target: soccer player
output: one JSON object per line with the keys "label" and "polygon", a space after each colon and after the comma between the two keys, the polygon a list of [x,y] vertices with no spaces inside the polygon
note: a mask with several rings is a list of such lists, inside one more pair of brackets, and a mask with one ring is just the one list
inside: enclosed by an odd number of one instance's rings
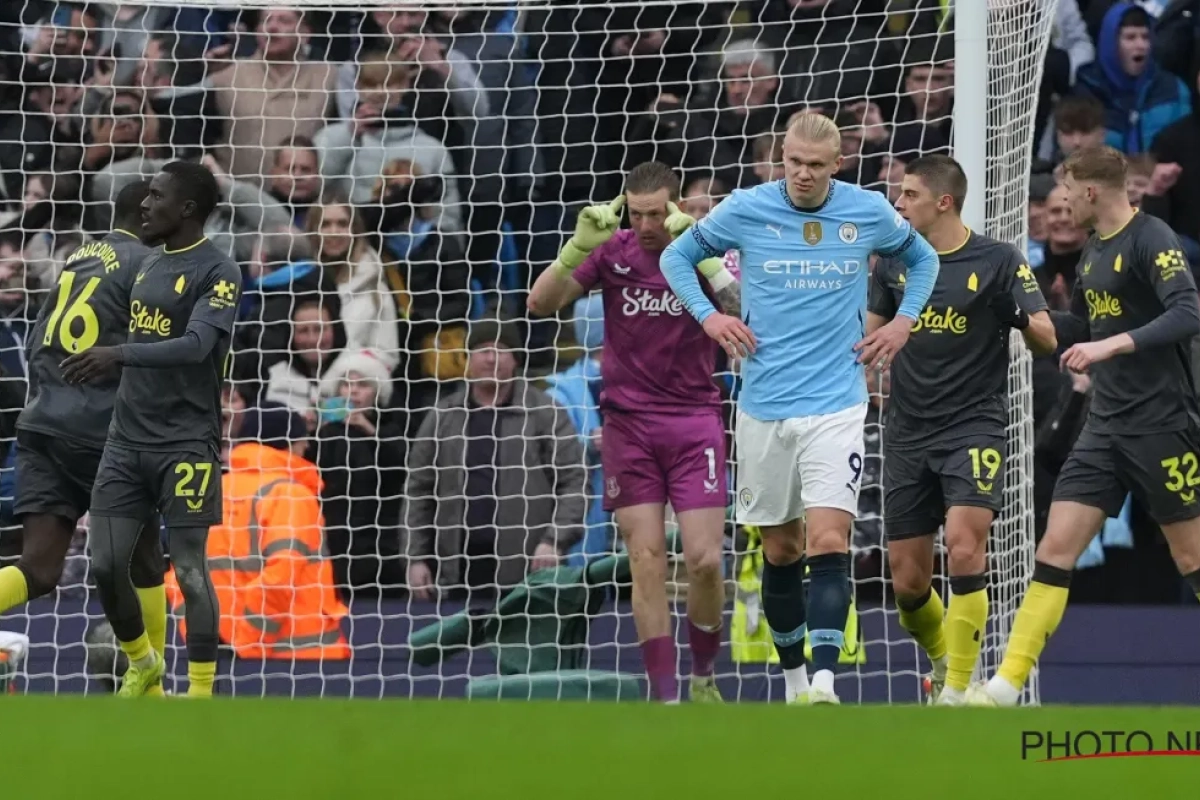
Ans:
{"label": "soccer player", "polygon": [[[884,429],[883,482],[887,546],[900,622],[927,654],[932,664],[930,701],[961,706],[977,660],[988,614],[986,544],[991,525],[1002,504],[1008,410],[1009,328],[1019,329],[1031,350],[1043,355],[1056,349],[1054,327],[1035,276],[1017,248],[969,230],[960,217],[968,182],[958,162],[945,155],[929,155],[911,162],[906,169],[896,207],[936,250],[941,264],[932,295],[891,369],[891,390]],[[905,297],[907,279],[903,265],[886,259],[873,270],[867,330],[876,330],[894,317]],[[952,598],[948,612],[932,588],[935,534],[944,523]]]}
{"label": "soccer player", "polygon": [[[52,592],[57,586],[76,525],[89,506],[117,390],[117,381],[75,387],[64,382],[60,364],[66,356],[92,348],[118,345],[127,339],[129,326],[129,296],[140,267],[150,250],[140,239],[141,206],[150,185],[144,180],[127,185],[114,200],[114,231],[99,241],[84,244],[68,257],[55,290],[41,310],[29,339],[30,401],[17,419],[17,469],[20,476],[14,514],[21,521],[23,550],[17,565],[0,568],[0,613]],[[163,554],[156,522],[150,519],[135,548],[130,573],[141,603],[144,623],[156,652],[165,653],[166,601],[163,586]]]}
{"label": "soccer player", "polygon": [[[863,459],[863,430],[868,400],[863,365],[881,369],[902,348],[928,299],[939,269],[935,252],[879,194],[831,178],[842,167],[839,130],[828,117],[805,113],[793,119],[784,141],[785,179],[735,192],[666,249],[660,261],[664,273],[686,309],[732,357],[745,354],[736,433],[738,521],[760,527],[764,541],[763,607],[784,672],[789,702],[837,703],[834,680],[851,595],[848,549],[850,526],[856,514]],[[907,293],[893,320],[864,338],[869,262],[872,252],[902,260],[907,269]],[[743,321],[718,312],[701,290],[694,265],[732,249],[740,251]],[[806,632],[812,650],[813,681],[809,690],[803,658]],[[810,581],[807,612],[803,586],[806,550]],[[758,345],[751,353],[745,347],[747,340]]]}
{"label": "soccer player", "polygon": [[1057,480],[1045,534],[1037,549],[1033,575],[1013,625],[1002,664],[991,680],[968,691],[968,704],[1014,706],[1033,667],[1065,611],[1072,569],[1107,517],[1116,516],[1130,491],[1160,526],[1176,564],[1194,591],[1200,596],[1200,414],[1191,371],[1190,341],[1200,330],[1200,297],[1177,235],[1162,221],[1130,207],[1126,190],[1126,163],[1123,154],[1107,146],[1076,151],[1063,164],[1064,184],[1075,223],[1094,230],[1081,253],[1069,314],[1053,315],[1059,339],[1069,346],[1060,359],[1065,368],[1092,376],[1093,396],[1085,424]]}
{"label": "soccer player", "polygon": [[[649,162],[636,166],[627,176],[625,194],[609,204],[581,210],[575,232],[553,265],[537,278],[527,304],[535,314],[552,314],[598,285],[602,290],[605,315],[601,405],[603,420],[601,454],[605,483],[604,508],[613,512],[630,556],[633,582],[633,610],[653,699],[663,702],[679,701],[675,648],[666,593],[665,505],[669,500],[678,518],[689,579],[687,604],[692,665],[690,695],[692,702],[721,702],[713,677],[713,663],[719,651],[724,591],[720,566],[727,504],[725,436],[720,397],[714,378],[717,350],[697,324],[684,314],[658,266],[659,255],[671,240],[694,222],[674,206],[680,186],[678,177],[664,164]],[[719,259],[702,266],[727,302],[736,306],[738,287]],[[632,230],[618,230],[621,210],[627,203]]]}
{"label": "soccer player", "polygon": [[222,519],[220,463],[220,394],[241,280],[239,268],[204,238],[204,224],[219,200],[216,178],[201,164],[170,162],[152,180],[143,207],[142,235],[164,243],[144,261],[131,293],[129,342],[116,347],[95,347],[68,357],[62,366],[65,380],[82,385],[123,367],[112,419],[91,502],[91,548],[95,578],[105,614],[130,661],[120,693],[128,698],[143,695],[161,682],[165,662],[150,645],[141,620],[137,596],[130,582],[129,565],[142,520],[157,510],[164,518],[172,560],[186,603],[189,696],[212,696],[218,641],[218,606],[207,569],[206,544],[209,527]]}

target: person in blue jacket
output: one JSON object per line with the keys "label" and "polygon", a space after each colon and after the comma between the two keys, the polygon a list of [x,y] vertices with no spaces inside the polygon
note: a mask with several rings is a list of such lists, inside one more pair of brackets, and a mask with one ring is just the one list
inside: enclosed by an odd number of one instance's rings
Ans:
{"label": "person in blue jacket", "polygon": [[1098,40],[1096,61],[1079,68],[1076,80],[1076,91],[1093,95],[1104,105],[1106,112],[1106,143],[1128,155],[1135,155],[1149,150],[1156,135],[1167,126],[1191,113],[1191,96],[1187,87],[1179,78],[1158,66],[1152,58],[1151,19],[1145,10],[1129,2],[1119,2],[1114,4],[1104,16]]}
{"label": "person in blue jacket", "polygon": [[602,502],[604,481],[599,451],[602,433],[602,420],[599,408],[603,331],[603,308],[600,292],[579,298],[574,307],[574,324],[576,341],[585,352],[584,356],[567,368],[546,378],[547,392],[554,401],[564,408],[578,433],[586,454],[588,473],[586,488],[588,494],[585,536],[569,551],[567,559],[570,566],[583,566],[590,558],[612,553],[615,547],[612,515],[604,511]]}

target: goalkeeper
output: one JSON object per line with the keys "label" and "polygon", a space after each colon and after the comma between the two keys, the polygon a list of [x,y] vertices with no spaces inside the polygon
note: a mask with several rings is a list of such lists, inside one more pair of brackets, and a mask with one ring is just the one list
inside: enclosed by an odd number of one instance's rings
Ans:
{"label": "goalkeeper", "polygon": [[[988,615],[986,544],[992,521],[1002,507],[1008,409],[1009,329],[1020,329],[1029,347],[1039,354],[1052,353],[1056,346],[1054,327],[1035,276],[1016,247],[970,231],[960,218],[968,182],[959,164],[948,156],[930,155],[909,164],[896,208],[938,251],[941,268],[928,305],[892,367],[883,456],[885,526],[893,584],[901,624],[929,656],[932,666],[930,701],[944,705],[961,705],[978,657]],[[894,317],[904,300],[907,284],[904,265],[885,259],[874,269],[867,329],[876,330]],[[948,613],[932,587],[935,534],[944,525],[952,597]]]}
{"label": "goalkeeper", "polygon": [[[762,529],[764,561],[763,609],[783,666],[789,702],[837,703],[834,678],[851,598],[848,546],[850,524],[855,517],[863,462],[863,429],[868,399],[862,364],[881,369],[903,347],[933,288],[938,269],[936,252],[888,204],[884,196],[831,178],[841,167],[840,134],[830,118],[806,113],[791,123],[784,142],[785,179],[735,192],[663,252],[661,268],[686,309],[732,357],[746,356],[736,429],[738,521]],[[908,269],[907,292],[895,319],[864,338],[869,259],[873,252],[902,260]],[[694,265],[732,249],[741,251],[742,313],[759,348],[746,350],[744,322],[718,312],[702,291]],[[813,679],[809,689],[803,651],[806,631],[812,647]],[[810,577],[807,612],[803,588],[806,552]]]}
{"label": "goalkeeper", "polygon": [[[101,240],[83,245],[68,257],[50,301],[43,306],[30,336],[29,359],[31,399],[17,420],[17,470],[20,476],[15,511],[22,524],[22,553],[17,565],[0,568],[0,613],[54,591],[78,521],[88,510],[117,390],[116,380],[77,387],[66,384],[60,364],[68,355],[95,346],[119,345],[127,341],[130,322],[129,297],[143,261],[151,251],[139,238],[142,204],[150,186],[146,180],[125,185],[114,201],[114,230]],[[165,651],[167,615],[163,578],[164,559],[156,520],[151,519],[138,539],[130,569],[150,643],[161,656]],[[160,686],[149,690],[161,694]]]}
{"label": "goalkeeper", "polygon": [[[726,475],[725,438],[720,395],[713,379],[718,351],[698,324],[684,314],[658,266],[661,250],[695,221],[673,206],[679,195],[679,178],[664,164],[649,162],[636,166],[626,178],[626,193],[608,205],[593,206],[580,212],[575,233],[551,268],[539,275],[527,301],[532,312],[551,315],[597,285],[602,289],[605,322],[602,362],[602,467],[605,478],[605,509],[613,512],[629,553],[633,585],[633,610],[653,699],[670,703],[679,701],[676,652],[666,591],[667,567],[664,511],[669,500],[678,518],[689,579],[687,602],[692,663],[690,695],[693,702],[721,702],[713,677],[713,664],[719,651],[724,593],[720,567],[728,495]],[[700,266],[724,300],[736,309],[738,286],[719,259]],[[618,231],[621,208],[627,204],[632,230]]]}

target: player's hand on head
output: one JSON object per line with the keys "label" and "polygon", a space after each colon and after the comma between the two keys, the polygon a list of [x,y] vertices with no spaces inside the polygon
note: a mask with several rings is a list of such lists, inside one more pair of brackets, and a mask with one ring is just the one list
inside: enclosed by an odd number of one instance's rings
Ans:
{"label": "player's hand on head", "polygon": [[673,202],[668,202],[667,207],[668,215],[664,222],[664,229],[668,232],[672,239],[677,238],[689,229],[696,221],[693,217],[683,211]]}
{"label": "player's hand on head", "polygon": [[720,345],[729,357],[734,360],[749,356],[755,352],[757,343],[753,333],[741,319],[718,312],[710,315],[706,318],[702,326],[706,334]]}
{"label": "player's hand on head", "polygon": [[859,355],[858,362],[873,368],[884,369],[890,366],[895,356],[906,344],[915,321],[903,316],[898,316],[861,340],[853,348]]}
{"label": "player's hand on head", "polygon": [[64,359],[60,366],[63,378],[68,384],[83,384],[114,379],[119,374],[121,363],[119,347],[93,347],[80,353],[73,354]]}
{"label": "player's hand on head", "polygon": [[607,242],[618,229],[620,225],[622,209],[625,203],[625,196],[621,195],[607,204],[595,205],[584,208],[578,215],[573,240],[576,246],[583,250],[590,251]]}

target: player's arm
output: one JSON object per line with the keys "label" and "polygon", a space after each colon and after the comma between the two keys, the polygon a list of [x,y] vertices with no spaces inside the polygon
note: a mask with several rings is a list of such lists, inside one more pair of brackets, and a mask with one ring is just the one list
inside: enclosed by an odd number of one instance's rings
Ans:
{"label": "player's arm", "polygon": [[872,271],[868,299],[868,311],[866,329],[867,336],[873,334],[893,319],[898,310],[894,295],[886,281],[887,263],[881,260],[876,265]]}
{"label": "player's arm", "polygon": [[[696,269],[708,282],[725,314],[741,318],[741,297],[740,284],[726,266],[724,256],[704,258],[696,265]],[[668,202],[668,216],[665,221],[664,226],[673,240],[677,239],[693,226],[697,220],[684,212],[673,202]]]}
{"label": "player's arm", "polygon": [[556,313],[591,289],[600,278],[600,271],[604,257],[602,248],[619,228],[625,197],[621,195],[610,203],[586,207],[578,215],[574,234],[563,247],[555,261],[536,279],[527,300],[527,308],[535,315],[548,316]]}
{"label": "player's arm", "polygon": [[897,260],[904,265],[906,278],[904,298],[892,319],[855,345],[861,363],[886,367],[906,342],[912,329],[931,296],[939,270],[939,260],[933,247],[890,206],[882,195],[875,195],[865,210],[876,218],[863,221],[875,233],[874,252],[884,258]]}
{"label": "player's arm", "polygon": [[673,291],[689,314],[701,324],[708,335],[722,346],[732,359],[755,352],[756,342],[750,329],[737,317],[719,312],[705,294],[700,283],[699,264],[723,257],[726,251],[739,248],[739,241],[735,229],[735,206],[739,200],[736,193],[721,202],[707,217],[693,225],[666,248],[660,257],[660,268]]}
{"label": "player's arm", "polygon": [[176,339],[169,339],[161,342],[127,343],[119,346],[121,362],[124,366],[148,368],[168,368],[176,366],[200,364],[208,357],[221,339],[232,334],[241,283],[240,271],[232,262],[222,261],[208,276],[197,300],[193,305],[184,335]]}
{"label": "player's arm", "polygon": [[1168,346],[1188,341],[1200,333],[1200,297],[1188,263],[1177,237],[1163,225],[1159,230],[1145,230],[1133,256],[1131,268],[1151,285],[1165,311],[1146,324],[1132,330],[1098,341],[1075,345],[1063,354],[1062,364],[1077,372],[1085,371],[1090,365],[1116,356]]}
{"label": "player's arm", "polygon": [[1069,348],[1076,344],[1090,340],[1090,327],[1088,313],[1081,282],[1077,280],[1074,284],[1068,310],[1064,311],[1051,311],[1050,316],[1059,345],[1064,345]]}
{"label": "player's arm", "polygon": [[1024,341],[1034,355],[1046,355],[1054,352],[1058,347],[1054,324],[1050,318],[1047,305],[1035,275],[1016,248],[1012,248],[1006,270],[1007,285],[993,296],[992,307],[998,318],[1010,327],[1021,331]]}

